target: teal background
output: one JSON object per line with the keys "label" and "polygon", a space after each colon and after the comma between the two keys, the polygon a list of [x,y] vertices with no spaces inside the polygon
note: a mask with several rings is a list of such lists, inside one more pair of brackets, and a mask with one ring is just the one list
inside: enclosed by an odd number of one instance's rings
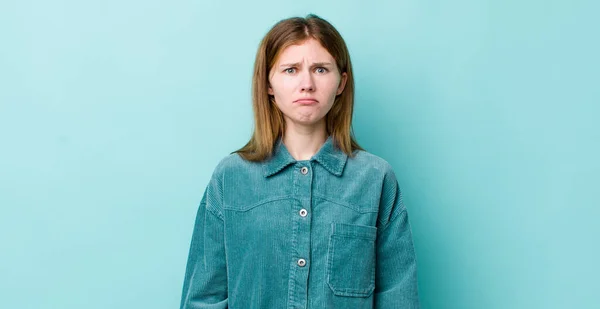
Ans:
{"label": "teal background", "polygon": [[262,36],[278,19],[315,12],[333,23],[347,40],[355,69],[357,90],[354,127],[360,145],[389,161],[395,168],[411,217],[419,267],[419,285],[424,308],[598,308],[599,250],[600,98],[597,2],[587,1],[253,1],[5,1],[0,2],[0,308],[119,308],[177,308],[195,214],[204,188],[217,161],[246,142],[252,129],[250,82],[255,51]]}

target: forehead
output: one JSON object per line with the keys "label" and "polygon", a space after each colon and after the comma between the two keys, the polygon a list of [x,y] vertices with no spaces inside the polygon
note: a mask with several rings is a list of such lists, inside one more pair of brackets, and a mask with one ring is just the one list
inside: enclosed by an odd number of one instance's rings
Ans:
{"label": "forehead", "polygon": [[309,39],[297,44],[291,45],[283,49],[278,57],[276,63],[285,62],[291,61],[296,62],[303,60],[308,60],[320,62],[323,61],[334,61],[333,57],[317,40],[313,39]]}

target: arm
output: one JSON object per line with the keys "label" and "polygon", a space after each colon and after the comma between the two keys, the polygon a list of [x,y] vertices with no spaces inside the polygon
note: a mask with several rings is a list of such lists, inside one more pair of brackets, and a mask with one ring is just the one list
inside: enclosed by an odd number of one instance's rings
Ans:
{"label": "arm", "polygon": [[381,201],[384,215],[380,219],[382,223],[378,230],[377,245],[376,285],[374,298],[375,308],[380,309],[400,308],[405,309],[416,309],[420,308],[418,292],[416,258],[412,238],[412,234],[407,211],[402,201],[402,196],[393,172],[386,176]]}
{"label": "arm", "polygon": [[205,191],[197,212],[187,263],[180,307],[182,309],[226,309],[228,305],[227,276],[226,261],[224,243],[224,222],[218,204],[220,200],[216,191],[209,185]]}

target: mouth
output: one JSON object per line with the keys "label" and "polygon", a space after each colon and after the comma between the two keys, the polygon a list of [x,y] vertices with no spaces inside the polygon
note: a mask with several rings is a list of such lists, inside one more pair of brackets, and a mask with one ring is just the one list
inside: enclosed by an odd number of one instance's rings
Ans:
{"label": "mouth", "polygon": [[315,104],[319,102],[315,99],[306,98],[304,99],[299,99],[294,101],[294,103],[301,104],[309,105],[311,104]]}

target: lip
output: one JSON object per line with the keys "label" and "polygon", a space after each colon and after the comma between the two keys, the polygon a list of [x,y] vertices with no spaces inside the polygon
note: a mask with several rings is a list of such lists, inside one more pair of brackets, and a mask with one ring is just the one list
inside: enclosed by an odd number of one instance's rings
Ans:
{"label": "lip", "polygon": [[319,102],[315,99],[309,98],[303,98],[301,99],[295,100],[294,103],[303,104],[314,104]]}

